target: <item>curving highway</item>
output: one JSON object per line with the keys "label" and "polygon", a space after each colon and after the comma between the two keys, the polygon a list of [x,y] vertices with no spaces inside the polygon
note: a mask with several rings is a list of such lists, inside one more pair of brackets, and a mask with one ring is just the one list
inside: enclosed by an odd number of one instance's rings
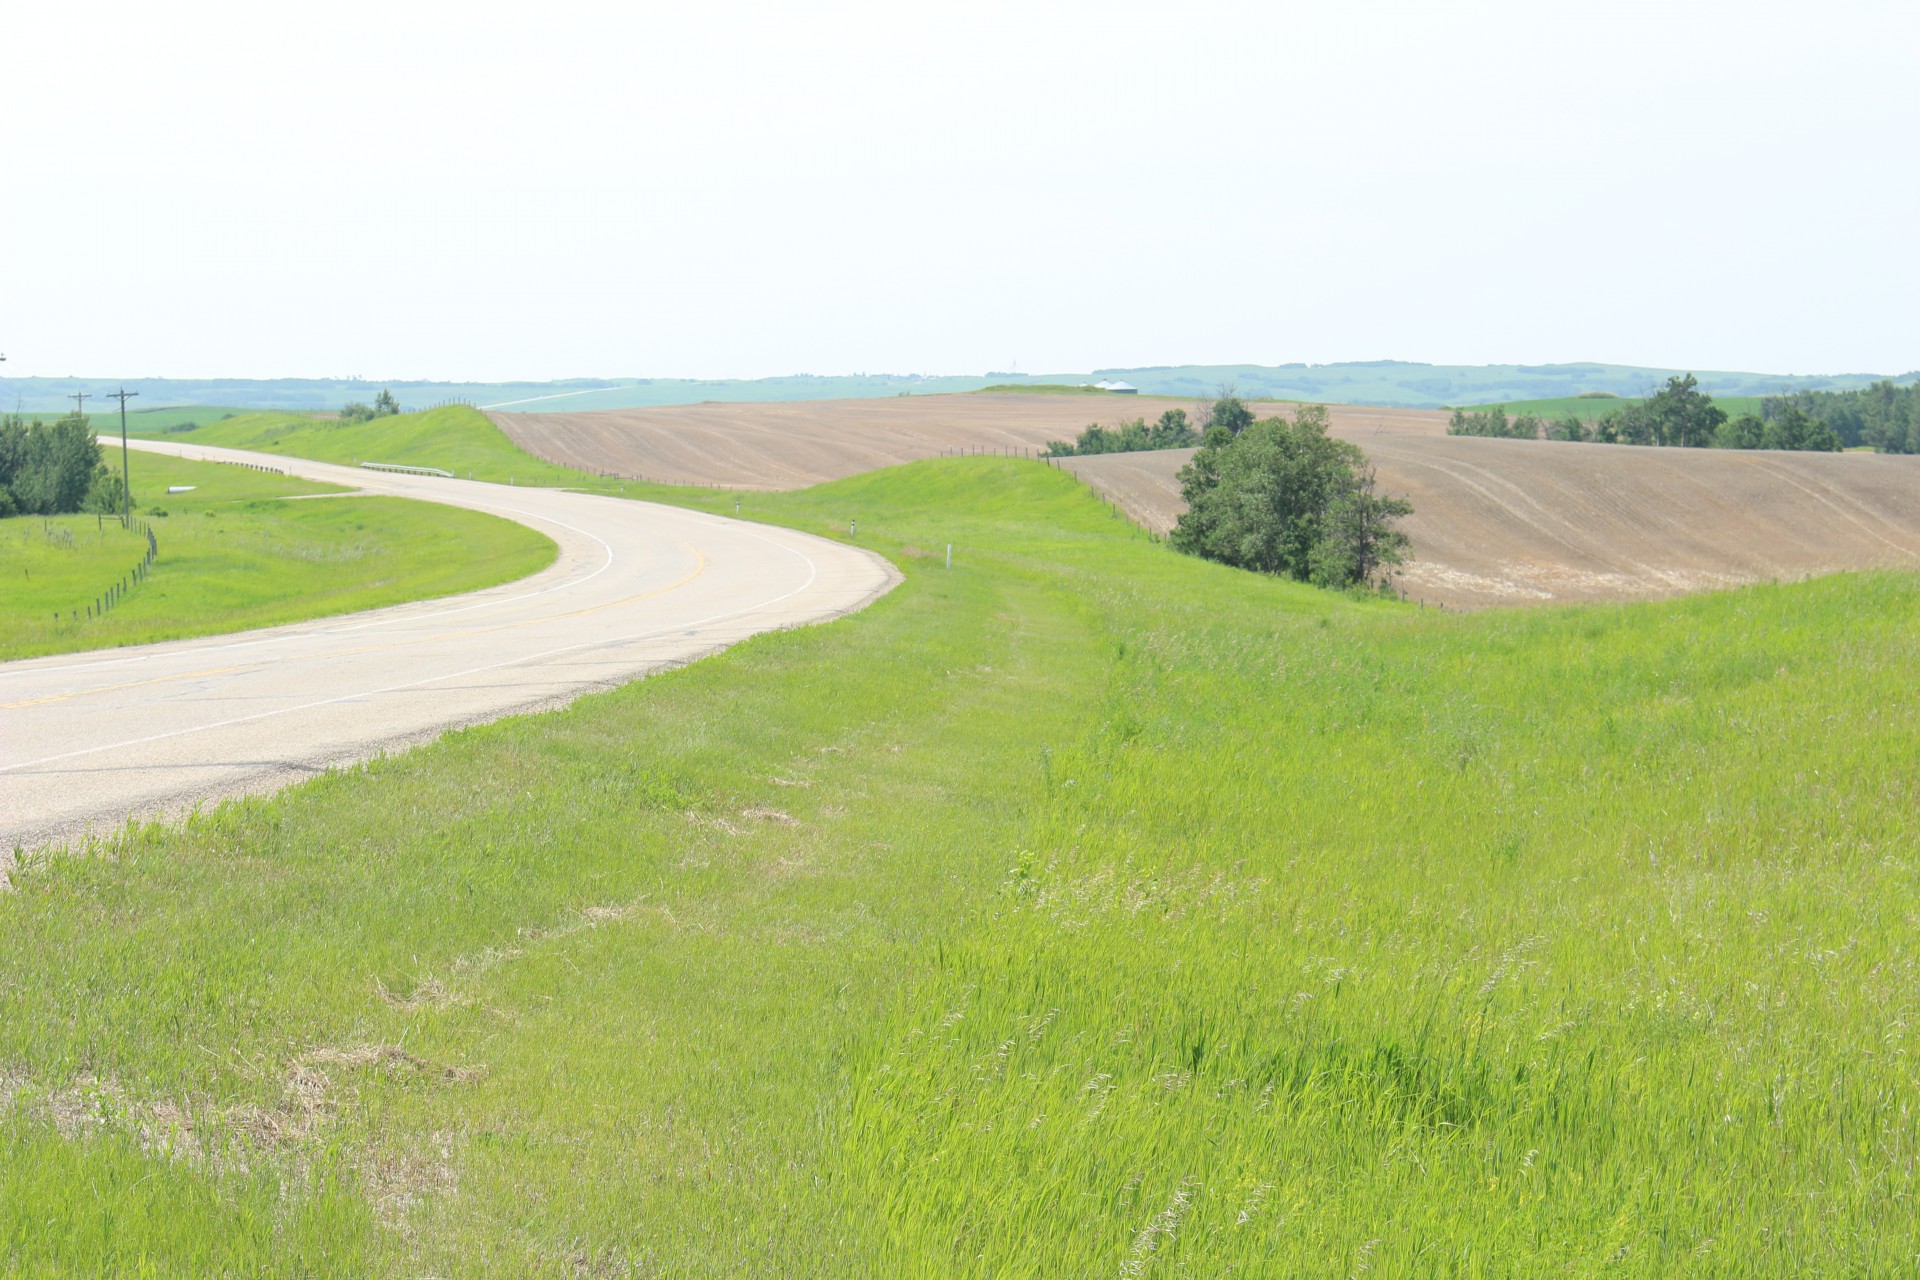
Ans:
{"label": "curving highway", "polygon": [[0,664],[0,882],[10,852],[112,829],[128,819],[175,815],[202,801],[273,789],[322,770],[430,739],[451,728],[545,707],[713,652],[752,634],[832,618],[860,608],[891,588],[899,576],[881,557],[810,535],[623,499],[396,474],[211,447],[142,441],[137,447],[184,457],[264,463],[305,478],[480,510],[522,522],[552,537],[560,549],[554,566],[528,579],[462,596],[244,633]]}

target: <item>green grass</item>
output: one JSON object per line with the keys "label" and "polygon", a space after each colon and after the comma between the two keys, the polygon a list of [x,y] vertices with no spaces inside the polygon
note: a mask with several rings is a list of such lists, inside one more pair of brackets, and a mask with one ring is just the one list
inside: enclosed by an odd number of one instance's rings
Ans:
{"label": "green grass", "polygon": [[[176,406],[143,410],[131,407],[127,416],[128,434],[133,437],[164,437],[181,434],[187,429],[210,424],[256,411],[243,408],[212,406]],[[117,438],[120,424],[117,410],[109,409],[88,413],[90,422],[103,443],[111,437]]]}
{"label": "green grass", "polygon": [[[88,619],[88,606],[132,571],[147,552],[144,537],[93,515],[0,520],[0,660],[189,637],[273,625],[467,591],[525,576],[550,564],[556,552],[550,539],[519,524],[486,514],[395,498],[363,497],[287,501],[289,495],[344,492],[333,486],[221,464],[189,461],[135,451],[129,461],[138,518],[153,529],[161,552],[150,573],[130,587],[106,616]],[[196,485],[191,493],[166,494],[171,485]]]}
{"label": "green grass", "polygon": [[850,520],[907,575],[896,592],[843,623],[775,635],[548,715],[507,720],[173,827],[132,830],[88,854],[29,859],[0,905],[0,1239],[0,1274],[899,1276],[1857,1276],[1906,1274],[1917,1252],[1913,991],[1920,976],[1915,577],[1856,575],[1640,606],[1454,615],[1350,600],[1177,557],[1115,517],[1067,476],[1025,462],[955,458],[751,501],[758,516],[822,532]]}
{"label": "green grass", "polygon": [[479,411],[462,406],[449,407],[353,424],[316,419],[308,415],[282,412],[245,413],[226,420],[209,423],[192,432],[167,434],[169,440],[269,452],[349,465],[370,461],[437,467],[465,478],[540,486],[606,488],[605,482],[585,473],[547,463],[522,452]]}
{"label": "green grass", "polygon": [[[1549,422],[1572,414],[1584,421],[1595,421],[1641,401],[1639,397],[1596,397],[1574,396],[1467,406],[1470,411],[1481,411],[1496,407],[1504,408],[1510,417],[1529,412]],[[1733,418],[1746,414],[1759,415],[1763,397],[1716,396],[1713,402]]]}

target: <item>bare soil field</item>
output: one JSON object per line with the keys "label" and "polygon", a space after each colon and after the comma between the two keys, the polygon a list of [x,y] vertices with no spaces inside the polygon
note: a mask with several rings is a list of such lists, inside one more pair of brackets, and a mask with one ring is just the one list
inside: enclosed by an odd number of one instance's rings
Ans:
{"label": "bare soil field", "polygon": [[[488,415],[520,448],[561,465],[663,482],[761,489],[793,489],[951,452],[1036,454],[1052,440],[1071,439],[1090,424],[1111,425],[1140,416],[1152,421],[1169,408],[1195,409],[1194,401],[1158,397],[989,394],[956,394],[851,400],[772,403],[721,403],[624,410]],[[1358,440],[1380,431],[1444,435],[1447,415],[1435,410],[1332,407],[1336,432]]]}
{"label": "bare soil field", "polygon": [[[1414,552],[1400,581],[1408,598],[1453,607],[1653,598],[1755,582],[1871,567],[1920,567],[1920,457],[1676,449],[1436,436],[1380,434],[1357,439],[1375,465],[1381,490],[1409,498],[1416,511],[1402,523]],[[1146,528],[1165,533],[1184,509],[1176,475],[1193,451],[1180,450],[1061,460]]]}
{"label": "bare soil field", "polygon": [[[1920,567],[1920,458],[1664,449],[1448,437],[1441,411],[1332,406],[1333,435],[1359,443],[1375,464],[1382,490],[1410,498],[1416,513],[1403,523],[1414,544],[1401,584],[1409,598],[1449,607],[1640,599],[1864,567]],[[617,411],[489,415],[522,448],[560,464],[666,482],[765,489],[797,488],[881,467],[955,452],[1031,454],[1096,422],[1106,425],[1193,404],[1161,398],[971,394],[792,403],[731,403]],[[1062,463],[1140,523],[1164,534],[1182,511],[1176,477],[1190,450],[1064,459]]]}

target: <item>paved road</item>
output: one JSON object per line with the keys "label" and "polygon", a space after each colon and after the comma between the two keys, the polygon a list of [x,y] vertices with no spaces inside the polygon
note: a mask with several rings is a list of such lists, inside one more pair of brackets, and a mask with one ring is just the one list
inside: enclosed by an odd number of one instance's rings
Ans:
{"label": "paved road", "polygon": [[269,790],[337,765],[430,739],[447,729],[547,706],[700,656],[756,633],[839,616],[874,600],[898,579],[880,557],[804,534],[621,499],[394,474],[208,447],[150,442],[139,447],[181,456],[267,463],[303,477],[486,511],[523,522],[555,539],[561,551],[552,568],[516,583],[446,599],[225,636],[0,664],[0,879],[11,851],[110,829],[129,818],[175,814],[210,799]]}

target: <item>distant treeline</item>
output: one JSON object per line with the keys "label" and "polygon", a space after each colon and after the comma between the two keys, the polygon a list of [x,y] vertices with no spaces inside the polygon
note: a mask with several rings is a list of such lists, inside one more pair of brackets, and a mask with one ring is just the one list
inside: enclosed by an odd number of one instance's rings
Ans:
{"label": "distant treeline", "polygon": [[121,509],[122,480],[105,466],[99,443],[82,415],[70,414],[49,425],[37,420],[28,425],[19,415],[0,416],[0,518],[22,514],[49,515],[91,510],[111,512]]}
{"label": "distant treeline", "polygon": [[1447,430],[1454,435],[1683,447],[1830,451],[1865,444],[1886,452],[1920,452],[1920,419],[1916,418],[1915,387],[1899,388],[1889,381],[1846,392],[1804,392],[1766,398],[1761,413],[1729,417],[1690,375],[1670,377],[1665,387],[1646,401],[1629,404],[1593,421],[1569,413],[1549,421],[1525,412],[1510,418],[1501,407],[1477,412],[1455,410]]}
{"label": "distant treeline", "polygon": [[1920,382],[1901,387],[1889,380],[1877,382],[1865,388],[1846,391],[1804,391],[1769,397],[1763,402],[1763,414],[1769,421],[1797,410],[1836,433],[1844,447],[1869,446],[1881,452],[1920,454]]}
{"label": "distant treeline", "polygon": [[1200,445],[1203,434],[1191,425],[1185,410],[1167,409],[1151,427],[1143,418],[1123,422],[1111,429],[1094,423],[1079,434],[1075,442],[1050,441],[1045,451],[1047,456],[1059,457],[1183,448]]}

